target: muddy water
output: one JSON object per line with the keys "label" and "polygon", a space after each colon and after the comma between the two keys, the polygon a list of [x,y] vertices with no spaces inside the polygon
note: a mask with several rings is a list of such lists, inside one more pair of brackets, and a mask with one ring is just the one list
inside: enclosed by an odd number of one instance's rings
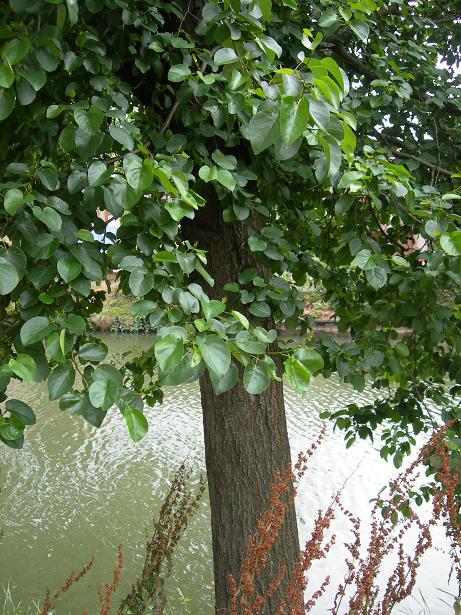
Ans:
{"label": "muddy water", "polygon": [[[111,580],[118,544],[123,543],[125,564],[119,596],[126,592],[143,562],[143,543],[152,518],[158,510],[175,468],[185,459],[192,468],[193,483],[204,470],[203,438],[198,384],[168,389],[163,405],[147,410],[150,434],[140,443],[132,444],[120,415],[113,411],[99,430],[59,410],[56,403],[48,402],[45,387],[39,385],[18,387],[10,392],[31,404],[39,416],[38,424],[29,430],[25,448],[20,453],[0,446],[0,526],[5,534],[0,546],[0,584],[10,583],[14,597],[25,606],[43,598],[45,587],[56,588],[72,570],[76,570],[94,556],[95,564],[90,574],[59,601],[56,614],[96,613],[96,585]],[[298,514],[301,537],[305,539],[312,527],[312,519],[318,508],[327,505],[333,493],[347,481],[342,498],[350,509],[368,519],[371,499],[396,471],[382,460],[369,442],[361,442],[346,451],[341,434],[330,431],[322,447],[315,457],[298,499]],[[175,560],[174,573],[170,583],[171,613],[211,614],[212,585],[208,502],[205,497],[187,530]],[[290,439],[293,453],[306,447],[318,435],[321,424],[319,413],[353,400],[365,403],[372,395],[371,390],[358,394],[333,379],[317,378],[312,384],[309,396],[304,400],[287,387],[285,391]],[[432,608],[431,615],[445,615],[453,611],[440,600],[451,600],[437,588],[447,589],[448,558],[441,550],[434,550],[425,559],[415,597],[394,612],[423,613],[419,590]],[[337,554],[314,568],[310,578],[311,591],[315,591],[326,573],[332,575],[332,585],[344,575],[341,545]],[[148,343],[148,338],[141,336],[105,336],[112,352],[122,352]],[[340,544],[350,539],[345,521],[339,516],[334,527]],[[321,602],[314,612],[320,615],[327,612],[331,597]],[[436,546],[443,548],[445,543],[441,532],[436,535]]]}

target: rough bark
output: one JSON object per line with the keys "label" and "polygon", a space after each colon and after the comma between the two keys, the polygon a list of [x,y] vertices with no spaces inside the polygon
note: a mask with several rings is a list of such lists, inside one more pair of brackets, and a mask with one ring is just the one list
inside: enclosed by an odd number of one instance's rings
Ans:
{"label": "rough bark", "polygon": [[[206,463],[211,510],[211,515],[216,613],[223,615],[230,612],[230,593],[228,577],[231,573],[238,577],[247,544],[248,537],[267,508],[276,470],[285,472],[290,461],[290,453],[283,397],[282,383],[273,381],[267,391],[258,396],[251,396],[244,390],[240,373],[239,383],[230,391],[219,396],[215,396],[209,376],[203,375],[200,384],[203,413]],[[215,197],[197,216],[185,233],[207,251],[208,263],[207,268],[215,280],[215,287],[206,291],[214,298],[221,298],[223,284],[238,279],[238,273],[248,267],[256,267],[254,257],[244,246],[246,231],[243,223],[224,223],[220,206]],[[259,578],[257,588],[262,594],[283,564],[291,571],[299,556],[299,543],[295,511],[292,506],[288,512],[285,524],[276,544],[271,552],[267,568]],[[276,615],[279,599],[275,595],[260,613],[266,615]]]}

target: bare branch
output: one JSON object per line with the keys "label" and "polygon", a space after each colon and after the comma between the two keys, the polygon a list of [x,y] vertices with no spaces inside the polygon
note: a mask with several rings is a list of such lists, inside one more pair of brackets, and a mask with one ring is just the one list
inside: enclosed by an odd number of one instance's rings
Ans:
{"label": "bare branch", "polygon": [[373,132],[373,136],[375,136],[380,142],[384,144],[393,155],[401,158],[410,159],[416,161],[423,166],[430,169],[434,171],[445,175],[451,177],[454,172],[447,169],[438,165],[432,163],[422,158],[404,151],[394,149],[389,145],[385,136],[377,132]]}

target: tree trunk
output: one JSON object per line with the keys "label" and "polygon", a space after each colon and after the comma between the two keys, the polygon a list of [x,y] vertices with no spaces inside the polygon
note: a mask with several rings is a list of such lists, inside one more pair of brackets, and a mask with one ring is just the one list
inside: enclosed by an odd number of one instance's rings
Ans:
{"label": "tree trunk", "polygon": [[[218,396],[214,394],[210,378],[206,373],[200,382],[204,427],[205,451],[211,513],[216,613],[222,615],[230,613],[230,590],[228,578],[231,573],[238,579],[246,548],[249,534],[255,531],[257,523],[267,509],[276,471],[285,472],[291,460],[284,405],[282,383],[274,381],[264,393],[258,396],[249,395],[244,389],[240,372],[239,383],[231,390]],[[206,291],[214,298],[223,298],[223,284],[238,279],[238,273],[249,267],[257,267],[252,253],[245,249],[246,227],[242,222],[224,223],[220,204],[214,195],[214,201],[201,210],[185,232],[190,239],[198,242],[199,247],[207,250],[208,270],[215,281],[215,287]],[[266,570],[258,577],[257,590],[262,595],[283,564],[291,571],[300,554],[296,517],[294,507],[289,507],[284,526],[275,545],[270,552]],[[276,615],[279,600],[276,594],[259,613],[266,615]]]}

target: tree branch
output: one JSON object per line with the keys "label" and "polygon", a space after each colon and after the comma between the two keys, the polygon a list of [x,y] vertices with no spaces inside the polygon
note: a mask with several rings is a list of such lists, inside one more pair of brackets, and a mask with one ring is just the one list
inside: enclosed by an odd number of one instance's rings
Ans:
{"label": "tree branch", "polygon": [[453,172],[445,168],[427,161],[424,159],[412,154],[399,150],[393,149],[387,142],[387,137],[383,135],[378,132],[373,132],[373,136],[375,136],[380,142],[384,144],[393,155],[401,158],[410,159],[416,161],[421,164],[421,166],[427,167],[433,171],[452,177]]}
{"label": "tree branch", "polygon": [[[335,36],[333,36],[328,39],[332,42],[334,48],[348,66],[357,72],[365,76],[368,80],[373,81],[383,77],[371,67],[364,63],[345,48],[340,39]],[[433,101],[426,93],[415,90],[413,90],[411,97],[415,100],[431,105]],[[447,99],[444,104],[444,106],[452,114],[456,116],[461,116],[461,109]]]}

